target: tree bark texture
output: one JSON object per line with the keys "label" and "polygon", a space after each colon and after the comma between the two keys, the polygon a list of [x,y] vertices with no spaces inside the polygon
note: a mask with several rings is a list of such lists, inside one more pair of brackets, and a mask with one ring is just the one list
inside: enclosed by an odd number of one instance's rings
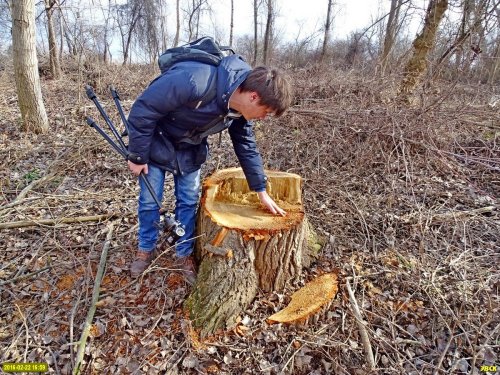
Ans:
{"label": "tree bark texture", "polygon": [[431,0],[428,6],[423,28],[421,32],[416,38],[413,43],[413,54],[406,66],[404,72],[404,76],[400,88],[400,97],[403,102],[410,103],[415,89],[419,84],[423,75],[427,69],[428,61],[428,55],[434,46],[437,30],[446,10],[448,6],[448,0]]}
{"label": "tree bark texture", "polygon": [[48,37],[49,49],[49,60],[50,68],[52,76],[56,79],[60,78],[61,74],[61,70],[57,48],[56,37],[53,22],[54,7],[57,1],[53,0],[45,0],[45,10],[47,18]]}
{"label": "tree bark texture", "polygon": [[196,246],[196,255],[199,265],[198,278],[190,296],[184,304],[194,327],[201,330],[201,335],[205,336],[223,328],[232,328],[237,322],[237,318],[255,297],[258,289],[269,292],[282,290],[286,284],[297,279],[304,266],[308,266],[313,252],[319,250],[313,246],[309,246],[309,226],[306,220],[301,199],[301,180],[299,176],[287,173],[266,171],[268,178],[268,192],[288,214],[284,217],[269,214],[261,207],[256,193],[250,192],[243,172],[238,167],[217,172],[204,182],[197,227],[198,235]]}
{"label": "tree bark texture", "polygon": [[178,45],[180,36],[180,0],[176,0],[176,31],[174,39],[173,47],[175,47]]}
{"label": "tree bark texture", "polygon": [[254,5],[254,12],[253,17],[254,15],[254,47],[253,60],[253,64],[251,65],[255,66],[257,62],[258,50],[258,0],[254,0],[253,7]]}
{"label": "tree bark texture", "polygon": [[325,25],[325,30],[320,60],[323,61],[326,55],[330,37],[330,30],[332,22],[332,16],[333,0],[328,0],[327,15]]}
{"label": "tree bark texture", "polygon": [[234,0],[231,0],[231,7],[230,26],[230,33],[229,42],[229,46],[232,46],[233,42],[234,21]]}
{"label": "tree bark texture", "polygon": [[384,40],[382,53],[380,57],[380,72],[383,76],[389,61],[389,56],[393,48],[395,40],[396,35],[396,31],[399,20],[399,12],[402,5],[401,0],[391,0],[391,4],[388,21],[387,22],[385,35]]}
{"label": "tree bark texture", "polygon": [[266,66],[269,62],[271,55],[271,49],[272,39],[273,25],[274,11],[273,0],[267,0],[267,17],[265,33],[264,37],[263,56],[264,63]]}
{"label": "tree bark texture", "polygon": [[14,72],[18,97],[18,101],[23,121],[23,128],[28,131],[39,133],[47,132],[49,127],[48,120],[43,101],[38,71],[38,62],[36,53],[35,36],[35,12],[34,0],[19,0],[12,3],[12,13],[13,25],[12,30],[13,50]]}

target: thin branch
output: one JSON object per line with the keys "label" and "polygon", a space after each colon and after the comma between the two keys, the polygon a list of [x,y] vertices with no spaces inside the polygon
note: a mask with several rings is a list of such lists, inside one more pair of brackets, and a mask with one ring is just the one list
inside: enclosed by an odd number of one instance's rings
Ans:
{"label": "thin branch", "polygon": [[11,204],[21,201],[34,187],[41,184],[54,178],[56,176],[52,173],[49,173],[41,178],[33,181],[22,190],[21,192],[14,200]]}
{"label": "thin branch", "polygon": [[21,275],[17,277],[7,280],[0,282],[0,286],[4,286],[3,285],[12,283],[17,281],[20,280],[29,278],[47,270],[52,268],[52,266],[47,266],[40,269],[25,275]]}
{"label": "thin branch", "polygon": [[365,357],[368,363],[371,370],[374,370],[376,366],[370,341],[369,336],[367,330],[365,326],[367,323],[363,319],[357,302],[355,298],[354,293],[351,287],[348,279],[346,279],[346,287],[348,291],[349,297],[355,318],[357,323],[361,338],[365,353]]}
{"label": "thin branch", "polygon": [[99,222],[105,220],[119,217],[124,215],[116,213],[111,213],[113,214],[108,214],[89,216],[72,217],[68,218],[64,217],[63,218],[47,219],[20,221],[0,223],[0,229],[8,229],[28,227],[35,226],[49,226],[54,225],[75,223],[94,222]]}
{"label": "thin branch", "polygon": [[114,231],[114,224],[112,224],[108,227],[108,231],[101,255],[99,264],[96,275],[93,291],[91,305],[87,315],[83,330],[81,334],[76,360],[73,370],[73,375],[76,375],[80,373],[80,367],[82,363],[87,339],[89,335],[92,322],[97,307],[96,305],[99,298],[100,286],[104,275],[108,251]]}

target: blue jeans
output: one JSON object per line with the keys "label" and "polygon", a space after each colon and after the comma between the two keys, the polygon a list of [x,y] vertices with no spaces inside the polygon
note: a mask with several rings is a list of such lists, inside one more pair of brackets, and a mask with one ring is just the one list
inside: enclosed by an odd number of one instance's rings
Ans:
{"label": "blue jeans", "polygon": [[[175,215],[176,219],[182,223],[185,227],[185,235],[178,240],[176,247],[176,255],[180,257],[188,256],[193,252],[195,231],[196,215],[199,200],[200,180],[200,170],[182,176],[174,175],[174,182],[176,202]],[[142,178],[139,178],[140,190],[138,205],[138,221],[139,219],[138,244],[139,250],[150,252],[155,249],[159,231],[155,224],[159,219],[160,215],[158,206],[144,183]],[[159,168],[149,164],[147,177],[155,192],[161,202],[163,198],[165,175],[165,171]]]}

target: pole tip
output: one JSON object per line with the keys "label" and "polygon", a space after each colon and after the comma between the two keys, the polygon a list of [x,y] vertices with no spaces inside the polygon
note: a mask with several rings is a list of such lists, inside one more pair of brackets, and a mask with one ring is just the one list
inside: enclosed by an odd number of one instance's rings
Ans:
{"label": "pole tip", "polygon": [[86,94],[90,100],[94,99],[96,96],[93,89],[89,84],[85,85]]}
{"label": "pole tip", "polygon": [[95,122],[91,117],[87,116],[86,119],[87,124],[92,127],[94,126]]}

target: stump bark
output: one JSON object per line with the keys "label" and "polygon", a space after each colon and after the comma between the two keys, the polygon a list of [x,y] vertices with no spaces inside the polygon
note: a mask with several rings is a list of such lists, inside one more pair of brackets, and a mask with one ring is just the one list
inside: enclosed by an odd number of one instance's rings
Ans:
{"label": "stump bark", "polygon": [[298,278],[304,266],[308,265],[320,248],[313,232],[308,225],[301,198],[301,177],[295,174],[272,171],[265,171],[268,178],[267,192],[287,213],[285,217],[277,216],[267,212],[260,203],[256,193],[250,191],[244,175],[240,167],[218,171],[204,181],[197,225],[196,257],[199,267],[197,280],[190,295],[186,301],[185,306],[194,328],[199,329],[202,337],[212,333],[219,329],[230,329],[236,325],[238,316],[245,310],[255,297],[258,289],[269,292],[282,290],[286,284]]}

